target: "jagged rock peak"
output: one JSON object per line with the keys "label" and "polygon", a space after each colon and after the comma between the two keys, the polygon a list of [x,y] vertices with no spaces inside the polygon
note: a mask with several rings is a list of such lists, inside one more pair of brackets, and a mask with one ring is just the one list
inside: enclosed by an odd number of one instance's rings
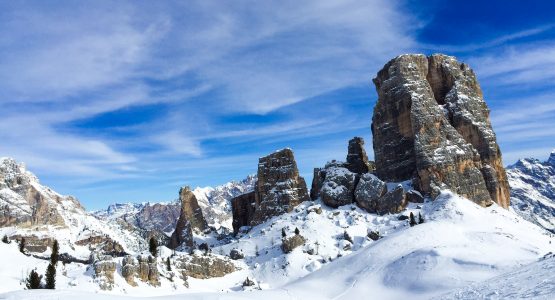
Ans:
{"label": "jagged rock peak", "polygon": [[195,229],[203,232],[208,227],[203,215],[202,211],[194,194],[188,186],[180,188],[179,197],[181,204],[181,209],[179,218],[174,231],[170,239],[170,248],[176,248],[184,244],[189,247],[193,246],[193,240],[192,231]]}
{"label": "jagged rock peak", "polygon": [[346,158],[347,166],[350,172],[361,174],[371,172],[373,171],[373,165],[368,160],[366,152],[364,148],[364,142],[363,138],[359,137],[355,137],[349,141],[348,146],[348,153]]}
{"label": "jagged rock peak", "polygon": [[289,212],[296,206],[304,201],[309,200],[306,184],[304,178],[300,176],[294,156],[293,151],[288,148],[284,148],[259,159],[257,178],[257,182],[255,186],[255,194],[256,208],[250,225],[257,225],[274,216]]}
{"label": "jagged rock peak", "polygon": [[401,181],[412,179],[420,191],[433,197],[437,196],[440,190],[447,188],[483,206],[488,206],[493,200],[506,209],[509,205],[509,188],[505,171],[502,164],[501,153],[489,119],[489,111],[483,99],[482,92],[475,75],[468,65],[458,62],[454,57],[438,54],[427,57],[420,54],[407,54],[396,57],[387,63],[374,80],[378,94],[378,100],[375,107],[372,121],[373,143],[376,165],[376,173],[380,179],[390,181]]}
{"label": "jagged rock peak", "polygon": [[304,201],[309,200],[306,184],[304,178],[300,176],[294,156],[293,151],[288,148],[284,148],[259,159],[256,185],[253,192],[240,195],[232,199],[233,227],[236,233],[241,226],[252,226],[260,224],[272,217],[277,216],[290,211],[299,204]]}

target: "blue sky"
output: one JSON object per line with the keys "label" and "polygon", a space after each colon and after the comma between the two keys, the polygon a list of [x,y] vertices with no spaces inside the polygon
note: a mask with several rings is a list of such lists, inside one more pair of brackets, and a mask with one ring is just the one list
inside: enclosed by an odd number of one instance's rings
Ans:
{"label": "blue sky", "polygon": [[491,117],[507,165],[522,157],[546,158],[555,144],[555,3],[551,1],[378,1],[301,1],[244,1],[101,1],[87,2],[71,1],[2,1],[0,9],[0,156],[10,156],[25,163],[47,185],[62,193],[76,195],[88,209],[97,209],[114,202],[172,200],[181,185],[201,186],[221,184],[256,172],[258,158],[283,147],[293,148],[302,174],[310,181],[313,167],[320,166],[330,159],[345,159],[348,138],[364,136],[368,153],[372,156],[370,125],[376,94],[371,79],[388,60],[402,53],[443,53],[454,55],[475,69],[491,111]]}

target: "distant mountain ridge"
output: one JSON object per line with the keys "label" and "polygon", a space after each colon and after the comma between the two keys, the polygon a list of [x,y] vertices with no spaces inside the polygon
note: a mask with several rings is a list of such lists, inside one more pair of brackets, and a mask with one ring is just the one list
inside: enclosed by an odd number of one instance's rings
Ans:
{"label": "distant mountain ridge", "polygon": [[521,159],[507,168],[507,173],[511,190],[511,207],[520,215],[527,220],[555,233],[555,150],[553,150],[548,159],[544,162],[539,161],[538,159],[530,158]]}
{"label": "distant mountain ridge", "polygon": [[[140,229],[148,231],[156,230],[170,234],[175,228],[179,215],[181,204],[176,199],[175,201],[154,203],[118,203],[112,204],[105,209],[92,212],[98,219],[114,221],[120,220],[125,222]],[[233,181],[214,187],[198,187],[193,190],[195,196],[206,220],[209,225],[218,228],[222,226],[227,228],[231,228],[232,217],[230,200],[238,195],[252,191],[256,180],[256,176],[250,175],[240,181]]]}

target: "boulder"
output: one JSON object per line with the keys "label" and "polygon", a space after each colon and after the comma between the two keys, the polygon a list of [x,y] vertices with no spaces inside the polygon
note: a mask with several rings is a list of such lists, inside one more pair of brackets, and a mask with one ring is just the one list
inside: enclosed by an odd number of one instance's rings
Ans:
{"label": "boulder", "polygon": [[179,218],[177,222],[176,228],[170,239],[169,247],[174,249],[182,245],[189,247],[193,247],[193,234],[192,236],[193,229],[198,230],[202,232],[208,228],[201,209],[193,192],[192,192],[188,186],[180,188],[179,195],[181,203],[181,209]]}
{"label": "boulder", "polygon": [[238,196],[232,199],[231,202],[233,220],[232,222],[233,230],[236,234],[242,226],[250,226],[250,222],[252,219],[256,208],[255,191],[247,193]]}
{"label": "boulder", "polygon": [[493,200],[506,209],[509,204],[509,191],[505,171],[502,166],[501,154],[489,118],[489,111],[483,99],[481,90],[474,73],[466,64],[458,62],[454,57],[437,54],[428,57],[416,54],[400,55],[387,63],[374,80],[378,94],[378,100],[374,110],[372,122],[373,143],[377,175],[381,180],[398,181],[412,180],[420,192],[436,197],[442,189],[449,189],[483,206],[488,206]]}
{"label": "boulder", "polygon": [[376,212],[381,215],[389,213],[397,213],[401,211],[406,207],[408,203],[406,199],[406,195],[404,190],[402,186],[398,185],[393,191],[389,191],[383,196],[379,198],[376,204],[375,211],[371,212]]}
{"label": "boulder", "polygon": [[282,149],[259,159],[257,177],[257,181],[255,187],[255,209],[250,224],[252,226],[260,224],[272,217],[280,215],[291,211],[302,202],[310,199],[307,190],[306,184],[304,178],[300,176],[292,149]]}
{"label": "boulder", "polygon": [[231,250],[229,255],[231,259],[236,260],[243,259],[244,257],[244,256],[243,252],[235,248]]}
{"label": "boulder", "polygon": [[421,193],[415,190],[409,190],[406,194],[408,203],[409,202],[416,203],[422,203],[424,202],[424,198]]}
{"label": "boulder", "polygon": [[351,172],[341,164],[332,162],[326,165],[326,176],[320,194],[322,201],[327,205],[334,208],[353,203],[354,199],[354,192],[357,181],[356,173]]}
{"label": "boulder", "polygon": [[385,183],[372,174],[366,173],[361,176],[355,190],[355,199],[358,206],[368,211],[376,212],[376,210],[378,199],[385,195],[387,191],[387,187]]}
{"label": "boulder", "polygon": [[293,251],[296,248],[305,244],[306,240],[303,236],[299,234],[296,234],[292,236],[287,238],[283,238],[281,247],[283,252],[285,253],[289,253]]}
{"label": "boulder", "polygon": [[363,138],[359,137],[355,137],[349,141],[348,146],[348,153],[346,159],[346,166],[351,172],[359,174],[367,173],[373,171],[369,162],[366,152],[364,148],[364,142]]}

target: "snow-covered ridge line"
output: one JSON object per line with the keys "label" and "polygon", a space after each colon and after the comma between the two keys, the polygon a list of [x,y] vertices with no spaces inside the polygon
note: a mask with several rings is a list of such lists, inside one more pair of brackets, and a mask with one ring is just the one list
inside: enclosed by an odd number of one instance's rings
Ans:
{"label": "snow-covered ridge line", "polygon": [[[135,203],[133,202],[112,204],[105,209],[92,212],[92,214],[101,219],[115,221],[119,219],[124,221],[143,230],[151,230],[155,229],[163,232],[170,233],[174,230],[179,214],[180,208],[180,204],[178,199],[172,201]],[[193,192],[208,224],[217,228],[222,227],[231,228],[231,221],[232,221],[230,200],[238,195],[249,192],[253,190],[256,179],[256,175],[249,175],[245,179],[238,181],[231,181],[215,187],[196,187]]]}
{"label": "snow-covered ridge line", "polygon": [[507,172],[509,183],[511,187],[511,207],[520,215],[524,218],[554,233],[555,233],[555,149],[547,160],[543,162],[533,158],[520,159],[514,164],[508,167]]}

